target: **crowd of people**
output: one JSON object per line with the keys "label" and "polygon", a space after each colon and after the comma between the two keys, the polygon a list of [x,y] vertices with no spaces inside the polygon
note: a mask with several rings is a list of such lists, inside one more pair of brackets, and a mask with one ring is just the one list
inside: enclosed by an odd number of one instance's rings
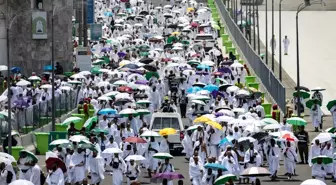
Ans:
{"label": "crowd of people", "polygon": [[[311,141],[314,143],[308,151],[310,143],[309,135],[305,130],[306,120],[287,116],[280,124],[280,113],[277,106],[273,106],[274,114],[266,115],[262,104],[264,100],[261,92],[245,83],[245,78],[249,73],[248,69],[237,61],[232,52],[226,57],[218,46],[217,22],[212,20],[210,9],[203,4],[192,1],[183,1],[163,6],[155,6],[142,0],[126,1],[95,1],[96,22],[103,24],[103,37],[98,41],[90,41],[92,56],[92,71],[78,71],[69,78],[58,78],[57,96],[72,89],[78,89],[78,112],[84,114],[85,122],[81,130],[76,129],[76,118],[69,122],[68,139],[53,140],[50,144],[54,149],[46,154],[47,174],[43,174],[36,156],[28,151],[21,151],[17,164],[19,169],[18,178],[11,164],[16,161],[12,156],[0,152],[0,184],[6,185],[19,179],[37,185],[47,184],[52,185],[77,184],[103,184],[111,177],[113,185],[130,184],[140,184],[143,176],[147,174],[151,183],[159,183],[163,185],[182,184],[202,185],[243,183],[260,184],[259,176],[269,176],[272,180],[276,180],[280,166],[280,160],[284,160],[284,167],[289,180],[296,175],[296,163],[306,163],[312,167],[312,177],[322,184],[327,176],[336,177],[336,164],[333,160],[333,133],[336,129],[321,133]],[[180,133],[185,158],[189,163],[189,176],[185,177],[175,168],[171,160],[169,137]],[[157,112],[168,113],[177,113],[189,123],[179,129],[163,126],[159,133],[152,130],[152,115]],[[16,87],[14,92],[22,97],[33,96],[35,100],[43,101],[50,98],[48,85],[36,86],[32,93],[30,84],[26,84],[26,88]],[[203,36],[211,37],[214,39],[196,40]],[[207,47],[208,42],[213,42],[213,46]],[[89,110],[94,110],[93,118]]]}

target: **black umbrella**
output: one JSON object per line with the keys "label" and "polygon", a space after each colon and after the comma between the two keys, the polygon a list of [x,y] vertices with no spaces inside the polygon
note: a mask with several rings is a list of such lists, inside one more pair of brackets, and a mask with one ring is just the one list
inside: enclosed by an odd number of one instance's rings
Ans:
{"label": "black umbrella", "polygon": [[192,114],[193,116],[202,115],[208,114],[210,113],[206,111],[202,111],[198,110],[196,112],[195,110]]}
{"label": "black umbrella", "polygon": [[[165,14],[164,17],[167,18],[173,18],[173,16],[169,14]],[[176,26],[177,26],[177,25],[176,24]]]}
{"label": "black umbrella", "polygon": [[254,133],[251,137],[257,140],[260,140],[261,138],[265,138],[263,137],[270,135],[266,132],[257,132],[259,133]]}
{"label": "black umbrella", "polygon": [[164,49],[169,49],[173,48],[173,44],[166,44],[164,47]]}
{"label": "black umbrella", "polygon": [[233,85],[229,84],[223,84],[225,85],[220,85],[219,88],[220,91],[226,91],[227,88]]}
{"label": "black umbrella", "polygon": [[205,85],[206,84],[200,83],[196,83],[191,86],[195,87],[195,86],[203,88]]}
{"label": "black umbrella", "polygon": [[145,15],[143,16],[149,15],[149,12],[147,11],[142,11],[138,14],[141,15]]}
{"label": "black umbrella", "polygon": [[220,64],[227,65],[232,65],[234,62],[230,60],[226,61],[224,61]]}
{"label": "black umbrella", "polygon": [[140,16],[135,17],[136,20],[142,21],[144,18]]}
{"label": "black umbrella", "polygon": [[126,20],[134,20],[135,18],[135,16],[133,15],[131,15],[127,17]]}
{"label": "black umbrella", "polygon": [[153,65],[144,65],[143,68],[147,70],[152,72],[156,72],[157,70],[157,68]]}
{"label": "black umbrella", "polygon": [[139,60],[140,63],[147,64],[152,63],[154,60],[150,58],[141,58],[143,59]]}
{"label": "black umbrella", "polygon": [[139,67],[138,65],[134,64],[127,64],[122,67],[123,68],[136,69],[140,68]]}
{"label": "black umbrella", "polygon": [[268,136],[263,137],[260,139],[258,139],[258,144],[261,144],[272,139],[273,137],[270,135],[266,135]]}
{"label": "black umbrella", "polygon": [[131,102],[131,100],[127,99],[119,99],[115,101],[114,104],[116,106],[121,106],[126,104],[127,103]]}
{"label": "black umbrella", "polygon": [[144,94],[136,94],[135,96],[134,94],[134,98],[139,98],[140,99],[144,98],[148,98],[148,95]]}
{"label": "black umbrella", "polygon": [[237,99],[244,99],[250,97],[249,95],[243,94],[239,94],[235,96]]}
{"label": "black umbrella", "polygon": [[[302,86],[298,87],[301,89],[299,90],[303,90],[309,92],[310,92],[309,88]],[[296,92],[298,90],[296,86],[295,88]]]}
{"label": "black umbrella", "polygon": [[179,26],[176,24],[171,24],[166,27],[169,28],[175,29]]}

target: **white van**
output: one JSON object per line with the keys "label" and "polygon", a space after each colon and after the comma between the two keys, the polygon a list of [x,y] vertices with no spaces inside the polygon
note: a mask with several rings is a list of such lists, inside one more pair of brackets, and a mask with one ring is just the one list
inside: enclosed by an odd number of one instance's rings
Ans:
{"label": "white van", "polygon": [[167,113],[157,112],[152,115],[152,119],[151,120],[149,129],[153,131],[159,132],[161,129],[166,128],[173,128],[178,131],[177,132],[176,134],[170,135],[168,137],[169,146],[170,150],[173,150],[181,152],[183,149],[181,143],[184,137],[184,126],[181,117],[179,113]]}

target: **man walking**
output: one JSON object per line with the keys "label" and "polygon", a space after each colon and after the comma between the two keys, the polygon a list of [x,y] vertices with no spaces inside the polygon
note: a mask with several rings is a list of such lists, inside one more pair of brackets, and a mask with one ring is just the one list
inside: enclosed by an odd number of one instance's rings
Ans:
{"label": "man walking", "polygon": [[270,41],[270,45],[272,49],[272,51],[274,47],[274,51],[273,56],[275,54],[276,46],[277,42],[276,44],[276,39],[274,34]]}
{"label": "man walking", "polygon": [[284,50],[284,55],[288,55],[288,50],[290,42],[290,41],[286,35],[284,39],[283,38]]}
{"label": "man walking", "polygon": [[299,141],[298,142],[298,148],[301,160],[300,164],[304,164],[304,163],[308,164],[308,149],[309,139],[308,132],[304,130],[304,126],[300,126],[299,128],[300,130],[297,134],[296,132],[296,137],[297,137]]}

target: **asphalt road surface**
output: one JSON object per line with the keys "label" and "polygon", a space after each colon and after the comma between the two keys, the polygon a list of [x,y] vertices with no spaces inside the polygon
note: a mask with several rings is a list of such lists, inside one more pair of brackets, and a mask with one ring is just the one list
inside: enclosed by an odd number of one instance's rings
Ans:
{"label": "asphalt road surface", "polygon": [[[283,165],[283,161],[280,161],[281,165],[278,174],[279,178],[275,181],[270,181],[270,178],[266,177],[261,178],[261,184],[264,185],[299,185],[303,181],[311,178],[311,168],[307,165],[302,165],[298,164],[296,168],[296,173],[299,175],[292,178],[292,180],[287,180],[287,176],[283,176],[285,172]],[[191,185],[188,174],[189,172],[189,164],[183,156],[176,156],[175,154],[175,158],[171,161],[175,168],[177,172],[183,174],[184,178],[184,184]],[[150,182],[150,180],[147,176],[147,172],[145,169],[141,169],[141,179],[140,177],[141,184],[155,184]],[[309,116],[305,119],[309,121],[307,131],[309,131],[310,141],[319,133],[313,132],[313,128]],[[332,126],[331,117],[324,117],[324,129],[328,128]],[[105,175],[105,179],[101,185],[112,185],[112,176]],[[44,162],[45,160],[45,156],[39,156],[39,164],[45,172],[45,166]],[[326,181],[328,185],[333,184],[330,179]],[[183,121],[186,126],[189,122],[185,119]],[[124,178],[124,184],[126,184],[126,178]],[[174,184],[178,184],[175,181]]]}

